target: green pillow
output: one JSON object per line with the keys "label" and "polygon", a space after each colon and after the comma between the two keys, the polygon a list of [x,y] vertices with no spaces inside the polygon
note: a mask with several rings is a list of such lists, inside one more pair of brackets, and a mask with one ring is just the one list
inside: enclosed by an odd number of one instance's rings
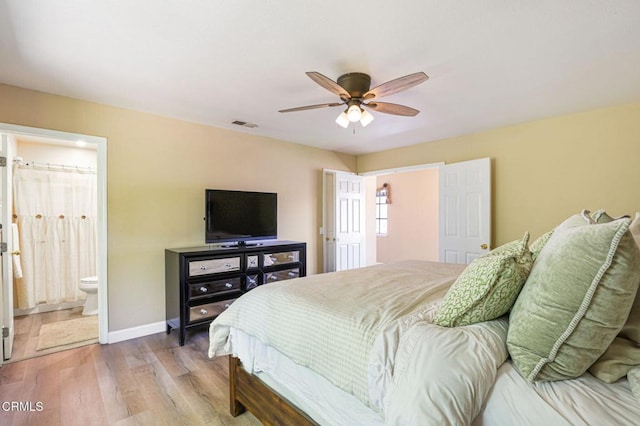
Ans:
{"label": "green pillow", "polygon": [[[533,260],[535,261],[542,250],[553,234],[554,230],[550,230],[539,237],[530,244],[530,251],[531,251]],[[580,213],[572,216],[563,222],[564,226],[569,226],[570,224],[574,224],[595,223],[590,214],[589,210],[584,210]],[[598,214],[603,211],[599,211],[595,213]]]}
{"label": "green pillow", "polygon": [[471,262],[456,280],[447,293],[441,306],[438,311],[434,320],[435,324],[447,327],[462,326],[495,319],[507,313],[512,306],[530,271],[533,262],[527,245],[530,233],[526,233],[522,240],[514,241],[499,247]]}
{"label": "green pillow", "polygon": [[628,230],[631,219],[625,218],[597,225],[584,210],[581,215],[572,216],[557,227],[537,259],[527,280],[511,312],[507,343],[514,365],[527,380],[560,380],[579,377],[604,353],[626,322],[640,282],[640,252]]}
{"label": "green pillow", "polygon": [[596,377],[608,383],[613,383],[627,375],[630,370],[636,367],[640,367],[640,347],[637,342],[621,337],[618,335],[600,358],[589,368],[589,372]]}
{"label": "green pillow", "polygon": [[[596,377],[608,383],[613,383],[626,375],[632,368],[640,366],[640,290],[638,290],[635,300],[625,324],[620,332],[602,356],[589,368],[589,372]],[[607,214],[602,209],[592,216],[599,223],[607,223],[615,220]],[[638,245],[638,241],[633,234],[637,230],[640,224],[640,214],[637,213],[635,219],[631,224],[629,229]]]}
{"label": "green pillow", "polygon": [[530,249],[532,256],[533,261],[535,261],[539,254],[542,250],[550,238],[553,233],[553,229],[552,231],[547,232],[539,237],[530,245]]}
{"label": "green pillow", "polygon": [[634,219],[630,226],[630,230],[634,239],[635,240],[637,245],[640,246],[640,212],[636,212],[635,218]]}
{"label": "green pillow", "polygon": [[616,219],[607,214],[605,210],[599,210],[594,213],[593,213],[592,217],[595,223],[608,223]]}

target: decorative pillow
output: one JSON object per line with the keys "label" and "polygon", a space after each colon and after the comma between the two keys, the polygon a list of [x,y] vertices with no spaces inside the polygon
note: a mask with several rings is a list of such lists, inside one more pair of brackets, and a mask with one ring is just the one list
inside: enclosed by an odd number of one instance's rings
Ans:
{"label": "decorative pillow", "polygon": [[529,238],[529,233],[525,233],[523,239],[511,242],[497,248],[471,262],[456,280],[447,293],[441,306],[438,311],[434,320],[435,324],[447,327],[462,326],[490,320],[500,317],[510,310],[530,271],[533,262],[527,245]]}
{"label": "decorative pillow", "polygon": [[587,212],[583,211],[581,219],[574,215],[557,227],[537,259],[527,280],[511,312],[507,343],[514,365],[527,380],[560,380],[579,377],[604,353],[626,322],[640,282],[640,251],[628,231],[630,219],[624,218],[607,223],[595,224]]}
{"label": "decorative pillow", "polygon": [[630,226],[630,230],[633,237],[636,242],[637,245],[640,246],[640,212],[636,212],[635,218],[634,219]]}
{"label": "decorative pillow", "polygon": [[618,335],[604,353],[589,369],[590,373],[601,380],[608,383],[613,383],[628,374],[629,371],[635,367],[640,367],[640,347],[637,342],[623,338]]}
{"label": "decorative pillow", "polygon": [[532,256],[533,261],[535,261],[541,251],[550,238],[553,233],[553,229],[552,231],[547,232],[539,237],[530,245],[530,249]]}
{"label": "decorative pillow", "polygon": [[[535,240],[530,246],[530,251],[531,251],[534,262],[542,250],[551,237],[553,233],[554,229],[542,235]],[[564,226],[570,226],[571,224],[580,225],[585,223],[596,223],[590,214],[589,210],[584,210],[579,214],[574,215],[567,219],[563,222]],[[604,211],[599,211],[595,213],[597,214]]]}
{"label": "decorative pillow", "polygon": [[[640,289],[636,292],[636,297],[628,318],[623,328],[602,356],[589,368],[589,372],[596,377],[608,383],[613,383],[628,374],[629,370],[635,367],[640,367]],[[636,213],[636,217],[629,227],[631,234],[640,232],[640,213]],[[596,216],[599,212],[594,213],[594,220],[599,221],[605,221],[609,222],[614,220],[603,211],[601,215]],[[637,235],[636,244],[640,245],[640,235]]]}
{"label": "decorative pillow", "polygon": [[601,209],[593,213],[592,217],[595,223],[608,223],[616,219],[612,217],[606,213],[606,211]]}

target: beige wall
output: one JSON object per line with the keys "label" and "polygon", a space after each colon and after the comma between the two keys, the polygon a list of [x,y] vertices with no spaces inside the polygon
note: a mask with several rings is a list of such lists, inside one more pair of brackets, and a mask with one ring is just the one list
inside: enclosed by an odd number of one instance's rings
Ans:
{"label": "beige wall", "polygon": [[366,265],[373,265],[377,263],[377,249],[376,226],[376,196],[377,180],[376,176],[364,176],[365,188],[365,235],[366,235],[365,240],[366,247],[365,249]]}
{"label": "beige wall", "polygon": [[204,241],[203,218],[205,188],[276,191],[279,195],[279,238],[306,241],[308,245],[308,273],[315,273],[322,268],[320,230],[321,222],[322,167],[355,172],[356,157],[251,135],[43,93],[0,84],[0,122],[104,137],[108,139],[107,152],[109,330],[113,331],[164,321],[164,248],[202,245]]}
{"label": "beige wall", "polygon": [[388,207],[388,235],[377,237],[377,261],[383,263],[406,259],[418,259],[434,261],[438,261],[438,236],[439,176],[437,168],[391,174],[377,177],[377,187],[381,187],[385,183],[389,184],[391,199],[391,203]]}
{"label": "beige wall", "polygon": [[443,161],[449,163],[487,157],[492,157],[493,201],[493,246],[519,238],[528,230],[535,237],[552,228],[565,218],[583,208],[594,210],[605,208],[615,216],[640,211],[640,104],[631,104],[558,117],[485,131],[479,133],[366,155],[358,156],[358,171],[362,172]]}
{"label": "beige wall", "polygon": [[[109,331],[164,321],[164,248],[197,245],[203,242],[203,190],[208,187],[275,191],[279,193],[279,232],[281,238],[308,241],[308,269],[311,274],[322,270],[321,240],[318,234],[321,223],[322,168],[356,171],[355,157],[231,131],[33,91],[0,84],[0,122],[106,137],[108,141],[108,229]],[[640,176],[637,166],[640,155],[640,103],[553,118],[357,157],[357,171],[362,172],[443,161],[448,163],[486,157],[493,158],[493,244],[499,244],[518,238],[528,229],[534,237],[554,226],[567,216],[583,208],[607,208],[613,216],[640,211]]]}

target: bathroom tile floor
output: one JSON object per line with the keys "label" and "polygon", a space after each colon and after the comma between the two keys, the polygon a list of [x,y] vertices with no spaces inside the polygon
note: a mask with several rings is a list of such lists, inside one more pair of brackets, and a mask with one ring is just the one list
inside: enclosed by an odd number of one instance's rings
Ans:
{"label": "bathroom tile floor", "polygon": [[59,310],[41,313],[19,316],[15,317],[14,324],[15,335],[12,356],[8,362],[13,362],[21,360],[53,353],[98,342],[97,340],[81,342],[38,351],[36,350],[40,328],[44,324],[84,317],[82,315],[83,306],[74,308]]}

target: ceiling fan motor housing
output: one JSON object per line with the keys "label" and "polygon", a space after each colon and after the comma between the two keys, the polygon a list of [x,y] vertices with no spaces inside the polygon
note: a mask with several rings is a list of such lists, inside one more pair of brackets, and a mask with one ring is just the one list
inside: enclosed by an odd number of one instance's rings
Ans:
{"label": "ceiling fan motor housing", "polygon": [[351,98],[362,98],[366,92],[368,92],[370,88],[371,80],[370,76],[366,74],[354,72],[355,73],[348,73],[341,76],[337,79],[337,83],[343,88],[350,94]]}

